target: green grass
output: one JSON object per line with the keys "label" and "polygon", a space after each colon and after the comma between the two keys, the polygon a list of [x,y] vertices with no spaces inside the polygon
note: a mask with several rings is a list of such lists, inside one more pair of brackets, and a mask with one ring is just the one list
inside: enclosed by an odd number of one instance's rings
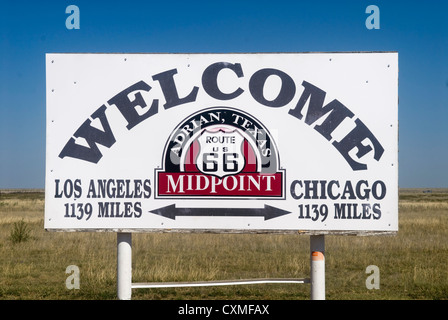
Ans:
{"label": "green grass", "polygon": [[[326,299],[448,299],[448,273],[446,265],[448,254],[448,189],[424,193],[420,190],[400,190],[399,233],[395,236],[326,236]],[[42,192],[15,192],[0,192],[0,299],[116,299],[116,233],[60,233],[43,231],[44,196]],[[309,236],[297,235],[284,235],[220,234],[142,233],[133,235],[133,282],[229,280],[233,279],[256,278],[309,277]],[[309,299],[310,284],[264,284],[241,286],[153,289],[134,289],[132,299]],[[77,265],[80,271],[80,290],[68,290],[64,284],[68,276],[65,272],[68,265]],[[365,283],[368,276],[365,272],[368,265],[377,265],[380,271],[380,289],[367,290]],[[10,236],[15,224],[22,220],[28,229],[30,238],[26,241],[14,243]]]}
{"label": "green grass", "polygon": [[15,222],[14,221],[13,227],[11,231],[9,239],[14,244],[28,241],[30,238],[30,229],[27,223],[22,219],[22,220]]}

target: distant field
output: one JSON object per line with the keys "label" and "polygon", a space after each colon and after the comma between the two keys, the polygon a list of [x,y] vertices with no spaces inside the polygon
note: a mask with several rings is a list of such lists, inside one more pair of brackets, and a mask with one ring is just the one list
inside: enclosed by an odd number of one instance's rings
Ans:
{"label": "distant field", "polygon": [[[448,299],[448,293],[448,189],[404,189],[400,191],[399,231],[397,236],[326,236],[326,299]],[[47,232],[43,229],[44,201],[44,190],[0,190],[0,299],[116,299],[116,233],[65,233]],[[301,235],[200,234],[145,234],[133,234],[133,282],[218,280],[256,278],[309,277],[309,237]],[[132,299],[309,299],[309,284],[265,284],[243,286],[155,289],[134,289]],[[64,272],[69,265],[77,265],[80,271],[80,290],[68,290],[64,284],[68,275]],[[367,290],[365,283],[367,277],[366,268],[370,265],[377,265],[380,271],[380,289]],[[11,232],[22,218],[30,232],[30,237],[26,242],[12,243]]]}

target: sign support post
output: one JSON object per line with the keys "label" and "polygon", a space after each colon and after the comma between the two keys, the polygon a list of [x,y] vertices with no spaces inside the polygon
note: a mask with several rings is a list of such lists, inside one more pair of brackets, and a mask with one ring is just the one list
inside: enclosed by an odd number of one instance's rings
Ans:
{"label": "sign support post", "polygon": [[311,300],[325,300],[325,240],[324,235],[310,235],[310,264],[311,268],[310,272],[311,292]]}
{"label": "sign support post", "polygon": [[132,233],[126,233],[118,232],[117,235],[117,292],[119,300],[130,300],[132,293]]}

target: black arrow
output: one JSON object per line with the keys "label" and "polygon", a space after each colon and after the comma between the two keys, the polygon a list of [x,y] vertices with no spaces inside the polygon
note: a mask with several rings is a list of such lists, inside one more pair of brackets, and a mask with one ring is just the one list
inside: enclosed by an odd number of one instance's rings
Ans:
{"label": "black arrow", "polygon": [[268,220],[284,215],[289,214],[290,212],[264,204],[264,208],[178,208],[173,204],[168,206],[153,210],[149,212],[168,218],[175,220],[177,216],[227,216],[250,217],[258,217],[256,216],[264,217],[264,220]]}

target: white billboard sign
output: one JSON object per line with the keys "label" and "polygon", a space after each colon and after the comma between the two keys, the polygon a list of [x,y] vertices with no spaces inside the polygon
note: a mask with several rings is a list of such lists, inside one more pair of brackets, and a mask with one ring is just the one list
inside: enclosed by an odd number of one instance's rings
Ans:
{"label": "white billboard sign", "polygon": [[368,53],[206,54],[46,54],[47,90],[47,125],[45,226],[46,230],[111,231],[301,232],[328,233],[393,232],[398,231],[398,54],[394,52]]}

